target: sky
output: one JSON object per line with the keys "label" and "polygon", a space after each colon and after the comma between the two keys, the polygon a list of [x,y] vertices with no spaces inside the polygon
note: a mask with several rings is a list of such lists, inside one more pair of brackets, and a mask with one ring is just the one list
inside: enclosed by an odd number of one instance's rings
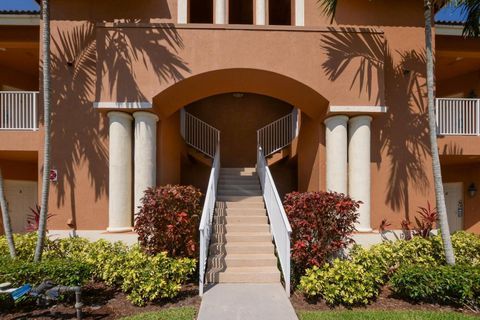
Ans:
{"label": "sky", "polygon": [[39,10],[39,5],[33,0],[0,0],[0,10]]}
{"label": "sky", "polygon": [[[38,4],[33,0],[0,0],[0,10],[38,10],[39,8]],[[437,13],[436,18],[437,21],[441,20],[442,21],[464,21],[464,16],[461,9],[456,9],[452,7],[444,7],[441,11]]]}

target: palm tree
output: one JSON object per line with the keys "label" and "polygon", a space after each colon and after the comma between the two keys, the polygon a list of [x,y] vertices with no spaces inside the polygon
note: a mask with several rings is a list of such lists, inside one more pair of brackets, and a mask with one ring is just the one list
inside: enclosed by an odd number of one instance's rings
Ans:
{"label": "palm tree", "polygon": [[44,125],[44,153],[43,170],[42,185],[41,208],[38,231],[38,236],[34,259],[35,262],[39,262],[42,257],[43,250],[46,233],[46,224],[48,208],[49,190],[50,182],[49,178],[50,170],[50,92],[50,69],[51,65],[50,58],[50,28],[49,5],[49,0],[42,0],[41,9],[41,13],[43,25],[42,36],[43,75],[43,85]]}
{"label": "palm tree", "polygon": [[457,0],[456,6],[461,8],[461,10],[465,13],[466,17],[463,33],[464,36],[472,36],[476,37],[480,36],[480,0]]}
{"label": "palm tree", "polygon": [[424,0],[425,31],[426,47],[427,82],[427,89],[429,134],[431,147],[432,163],[435,191],[438,218],[445,254],[447,264],[451,265],[455,265],[455,257],[452,245],[445,202],[441,169],[437,142],[436,127],[436,119],[434,105],[434,85],[435,87],[434,76],[433,49],[432,38],[432,0]]}
{"label": "palm tree", "polygon": [[7,204],[5,199],[3,178],[1,168],[0,169],[0,206],[2,213],[3,224],[4,230],[8,245],[11,258],[15,258],[16,256],[16,252],[15,247],[10,220]]}
{"label": "palm tree", "polygon": [[[426,51],[427,83],[428,118],[430,146],[432,157],[432,165],[434,181],[438,220],[443,241],[445,255],[447,264],[451,265],[455,265],[455,257],[451,240],[445,203],[442,177],[436,133],[436,120],[434,106],[434,89],[435,85],[434,78],[433,48],[432,41],[432,14],[434,5],[439,8],[449,4],[461,7],[467,17],[464,28],[463,35],[479,36],[480,6],[480,0],[424,0],[425,31]],[[336,12],[338,0],[320,0],[324,13],[333,18]]]}

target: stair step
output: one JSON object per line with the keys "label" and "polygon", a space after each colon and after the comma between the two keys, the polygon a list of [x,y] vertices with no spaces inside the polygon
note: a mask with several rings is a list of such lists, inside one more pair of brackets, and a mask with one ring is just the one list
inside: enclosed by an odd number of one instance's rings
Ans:
{"label": "stair step", "polygon": [[268,217],[264,215],[262,216],[215,216],[214,219],[214,223],[219,224],[226,224],[224,225],[233,224],[268,224]]}
{"label": "stair step", "polygon": [[277,267],[227,267],[225,271],[211,271],[207,273],[207,282],[230,283],[274,283],[280,281],[280,273]]}
{"label": "stair step", "polygon": [[227,196],[261,196],[262,194],[263,193],[259,190],[242,190],[244,191],[236,190],[219,190],[218,193],[218,197]]}
{"label": "stair step", "polygon": [[234,254],[274,254],[274,248],[273,243],[269,242],[234,242],[232,243],[212,243],[210,246],[210,255],[214,256],[218,254],[227,254],[225,255]]}
{"label": "stair step", "polygon": [[213,270],[214,268],[219,269],[225,269],[229,267],[277,267],[277,258],[272,254],[236,254],[234,255],[227,255],[224,257],[213,257],[208,259],[208,266]]}
{"label": "stair step", "polygon": [[224,174],[220,174],[219,179],[219,180],[224,181],[254,181],[259,182],[259,180],[258,175],[240,175]]}
{"label": "stair step", "polygon": [[216,233],[225,233],[246,232],[257,232],[261,233],[263,232],[268,233],[270,232],[270,228],[268,224],[230,224],[222,225],[218,224],[220,225],[216,225],[213,227]]}
{"label": "stair step", "polygon": [[232,168],[228,168],[222,167],[221,170],[221,172],[256,172],[256,168],[254,167],[246,167]]}
{"label": "stair step", "polygon": [[241,196],[225,195],[217,196],[217,201],[224,202],[241,202],[246,203],[244,202],[253,203],[259,203],[264,204],[262,196]]}
{"label": "stair step", "polygon": [[240,185],[236,185],[230,184],[232,185],[219,185],[217,188],[219,192],[224,191],[256,191],[261,192],[261,189],[260,184],[252,185],[254,184]]}
{"label": "stair step", "polygon": [[252,207],[231,207],[229,208],[216,208],[215,213],[219,216],[266,216],[267,214],[266,209],[264,208],[256,207],[258,208]]}
{"label": "stair step", "polygon": [[260,242],[264,241],[268,243],[272,241],[272,235],[268,232],[231,232],[225,233],[221,232],[213,234],[212,241],[221,242],[231,243],[238,242]]}

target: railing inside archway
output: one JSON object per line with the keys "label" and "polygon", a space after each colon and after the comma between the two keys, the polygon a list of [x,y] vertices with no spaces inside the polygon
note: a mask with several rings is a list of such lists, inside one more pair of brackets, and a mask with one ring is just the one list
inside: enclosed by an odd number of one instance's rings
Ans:
{"label": "railing inside archway", "polygon": [[[299,135],[299,110],[294,108],[291,113],[257,130],[257,145],[263,147],[265,158],[281,150],[291,144],[294,139]],[[220,141],[220,132],[219,130],[182,109],[181,112],[181,134],[187,144],[202,153],[213,159],[215,156],[216,148]]]}

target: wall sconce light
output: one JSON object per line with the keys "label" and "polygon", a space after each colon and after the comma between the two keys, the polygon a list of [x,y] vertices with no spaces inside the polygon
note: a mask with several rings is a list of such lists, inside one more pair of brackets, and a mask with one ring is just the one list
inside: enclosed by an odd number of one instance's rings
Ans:
{"label": "wall sconce light", "polygon": [[474,197],[476,195],[477,189],[475,184],[473,183],[472,182],[468,188],[468,192],[470,197]]}
{"label": "wall sconce light", "polygon": [[235,92],[234,94],[233,92],[233,97],[238,98],[242,98],[244,97],[244,93],[239,92]]}

